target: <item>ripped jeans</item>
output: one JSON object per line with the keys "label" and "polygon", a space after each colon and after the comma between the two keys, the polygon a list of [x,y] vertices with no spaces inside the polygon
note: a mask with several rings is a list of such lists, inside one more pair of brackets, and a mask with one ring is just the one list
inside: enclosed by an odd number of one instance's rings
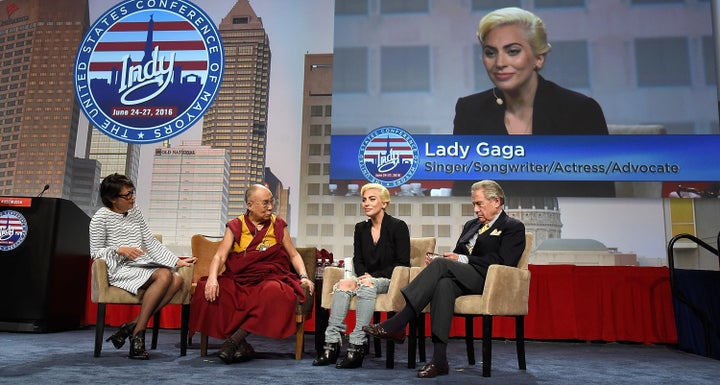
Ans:
{"label": "ripped jeans", "polygon": [[344,322],[348,312],[352,298],[357,295],[356,316],[356,320],[355,327],[349,337],[349,343],[356,345],[363,345],[367,340],[366,334],[362,329],[363,326],[369,325],[374,311],[377,294],[383,294],[388,292],[390,279],[382,277],[378,278],[373,277],[372,280],[374,287],[359,284],[357,289],[353,291],[343,290],[338,290],[338,283],[333,288],[333,296],[328,325],[325,334],[325,339],[326,343],[340,343],[342,333],[346,332],[347,326]]}

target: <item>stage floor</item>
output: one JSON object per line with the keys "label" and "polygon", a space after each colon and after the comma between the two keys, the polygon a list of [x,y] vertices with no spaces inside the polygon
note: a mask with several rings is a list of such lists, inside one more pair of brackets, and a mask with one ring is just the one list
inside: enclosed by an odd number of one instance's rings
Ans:
{"label": "stage floor", "polygon": [[[261,357],[244,363],[227,365],[214,355],[214,348],[207,357],[200,357],[198,349],[190,349],[185,357],[179,357],[179,330],[161,330],[158,349],[152,352],[150,361],[135,361],[127,358],[127,345],[116,351],[110,343],[104,343],[101,358],[93,358],[94,327],[82,330],[43,334],[0,332],[0,384],[86,384],[172,383],[177,384],[199,383],[284,384],[391,383],[396,384],[417,384],[416,370],[407,368],[407,343],[396,346],[396,369],[385,369],[385,358],[367,357],[362,369],[339,371],[333,367],[312,367],[314,335],[306,334],[306,352],[301,361],[293,360],[294,339],[276,340],[255,336],[247,338]],[[495,340],[493,344],[493,370],[491,378],[481,378],[481,363],[468,366],[463,339],[452,339],[448,351],[451,370],[449,375],[437,378],[437,383],[480,384],[672,384],[680,382],[697,385],[716,384],[720,375],[720,361],[706,358],[676,350],[671,345],[655,344],[564,342],[527,341],[527,371],[517,370],[514,342]],[[476,356],[480,357],[481,341],[475,341]],[[211,345],[218,345],[219,341],[211,340]],[[433,352],[429,343],[428,356]],[[114,330],[109,327],[106,336]]]}

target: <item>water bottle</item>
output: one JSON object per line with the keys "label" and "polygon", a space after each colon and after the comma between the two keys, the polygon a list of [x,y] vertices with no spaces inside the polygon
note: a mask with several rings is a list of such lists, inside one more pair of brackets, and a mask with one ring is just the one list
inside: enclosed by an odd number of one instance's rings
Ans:
{"label": "water bottle", "polygon": [[353,278],[355,277],[354,268],[352,261],[352,257],[348,257],[350,258],[345,258],[341,261],[343,262],[344,278],[347,279]]}

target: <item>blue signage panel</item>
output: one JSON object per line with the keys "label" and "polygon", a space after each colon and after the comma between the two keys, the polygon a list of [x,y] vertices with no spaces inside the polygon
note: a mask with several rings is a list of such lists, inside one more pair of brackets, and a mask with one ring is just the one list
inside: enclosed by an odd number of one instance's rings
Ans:
{"label": "blue signage panel", "polygon": [[[408,151],[409,146],[395,146],[398,139],[375,133],[379,129],[368,135],[344,135],[331,137],[330,180],[362,180],[375,181],[376,175],[391,175],[394,169],[388,160],[403,159],[395,165],[403,176],[402,183],[412,180],[477,180],[482,179],[539,181],[641,181],[645,182],[682,181],[720,181],[720,162],[717,155],[720,144],[720,135],[650,135],[568,136],[500,136],[408,135],[401,141],[414,143],[418,151]],[[376,152],[367,153],[367,141],[371,135]],[[382,169],[383,173],[367,171]],[[407,170],[413,170],[412,175],[407,175]]]}

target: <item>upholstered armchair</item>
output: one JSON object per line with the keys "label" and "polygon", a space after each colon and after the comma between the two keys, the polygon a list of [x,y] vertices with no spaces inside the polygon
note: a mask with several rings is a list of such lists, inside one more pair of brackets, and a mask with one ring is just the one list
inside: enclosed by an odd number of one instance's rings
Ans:
{"label": "upholstered armchair", "polygon": [[526,246],[517,267],[513,267],[501,265],[491,265],[488,270],[483,295],[469,295],[458,297],[455,302],[455,314],[465,318],[466,328],[465,334],[468,362],[471,366],[475,364],[473,341],[473,317],[482,316],[482,338],[483,342],[482,353],[483,377],[490,377],[491,373],[492,345],[492,322],[493,316],[509,316],[515,318],[516,326],[516,345],[518,365],[521,370],[526,370],[524,335],[524,316],[528,314],[529,291],[530,285],[529,257],[533,242],[533,233],[526,233]]}
{"label": "upholstered armchair", "polygon": [[[191,239],[191,247],[193,256],[198,258],[195,268],[195,283],[199,278],[208,276],[209,272],[210,263],[221,241],[213,241],[200,234],[195,234]],[[313,294],[311,294],[308,286],[302,285],[305,290],[306,298],[304,302],[297,301],[295,313],[296,331],[296,339],[295,360],[301,360],[304,349],[304,324],[305,318],[311,315],[314,303]],[[317,248],[313,247],[306,248],[296,248],[302,258],[309,278],[314,284],[317,256]],[[207,356],[208,340],[208,335],[201,335],[200,340],[200,356]],[[224,270],[224,266],[222,266],[220,271]]]}
{"label": "upholstered armchair", "polygon": [[[94,356],[99,357],[101,353],[105,323],[106,304],[141,305],[145,289],[139,290],[136,296],[122,289],[109,285],[106,260],[98,259],[93,262],[91,270],[91,302],[97,303],[96,328]],[[191,295],[191,285],[194,266],[178,267],[178,272],[182,275],[184,283],[182,287],[171,300],[168,304],[182,304],[181,315],[181,330],[180,352],[181,356],[186,356],[189,318],[189,307]],[[160,313],[154,314],[151,349],[156,349],[160,322]],[[158,240],[163,240],[160,234],[154,234]]]}
{"label": "upholstered armchair", "polygon": [[[409,283],[410,268],[406,267],[395,267],[392,274],[390,286],[387,293],[378,295],[375,303],[376,322],[379,322],[379,313],[386,312],[390,316],[395,312],[401,310],[405,305],[405,300],[400,290]],[[324,268],[322,291],[322,307],[326,309],[330,309],[332,304],[333,289],[334,285],[342,279],[344,275],[343,269],[336,267],[329,266]],[[427,252],[434,252],[436,239],[432,237],[426,238],[410,238],[410,254],[411,265],[416,261],[424,260],[424,257]],[[387,345],[386,368],[394,368],[394,341],[387,340]],[[414,367],[415,361],[414,354],[416,350],[415,345],[415,340],[411,338],[409,344],[409,350],[408,367]],[[380,351],[379,340],[377,340],[375,346],[376,356],[380,357]],[[353,298],[350,305],[351,310],[356,310],[357,299]]]}
{"label": "upholstered armchair", "polygon": [[[514,317],[516,322],[516,344],[518,364],[520,370],[526,370],[524,335],[524,316],[528,314],[529,291],[530,285],[529,257],[533,242],[533,234],[528,232],[526,236],[526,245],[517,267],[513,267],[501,265],[493,265],[489,267],[482,295],[469,295],[461,296],[456,299],[454,313],[465,318],[465,337],[468,360],[469,365],[475,364],[473,319],[477,316],[482,316],[483,329],[482,334],[483,345],[482,352],[482,372],[484,377],[490,377],[491,373],[492,343],[492,316],[507,316]],[[421,362],[425,360],[424,343],[424,322],[421,321],[419,349]],[[410,280],[416,278],[422,268],[412,268]],[[422,313],[431,311],[429,305]],[[423,321],[425,316],[421,315]]]}

